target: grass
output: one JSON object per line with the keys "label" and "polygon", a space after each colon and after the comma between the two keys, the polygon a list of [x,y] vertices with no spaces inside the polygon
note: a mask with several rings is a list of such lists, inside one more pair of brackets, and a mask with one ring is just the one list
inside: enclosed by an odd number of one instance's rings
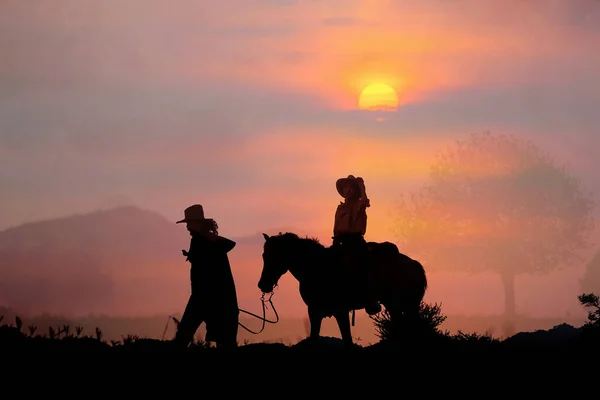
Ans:
{"label": "grass", "polygon": [[[532,332],[521,332],[511,337],[501,340],[489,334],[470,333],[459,331],[453,334],[439,329],[446,318],[442,313],[441,305],[422,303],[419,321],[408,326],[402,321],[393,324],[385,310],[373,317],[379,342],[364,346],[357,343],[349,348],[344,346],[339,338],[325,336],[316,341],[304,339],[294,344],[286,344],[278,342],[241,343],[234,351],[260,353],[271,352],[358,352],[376,354],[439,354],[482,355],[486,356],[525,355],[535,352],[539,354],[600,354],[600,298],[592,293],[577,296],[581,304],[588,309],[588,320],[581,328],[565,324],[557,325],[551,329]],[[47,331],[42,332],[34,325],[25,325],[20,317],[9,323],[0,315],[0,351],[82,351],[105,352],[126,351],[162,352],[177,351],[169,340],[159,340],[131,335],[122,336],[120,340],[105,340],[99,327],[91,334],[84,334],[84,326],[61,325],[48,327]],[[202,353],[224,351],[198,339],[189,348],[178,351]]]}

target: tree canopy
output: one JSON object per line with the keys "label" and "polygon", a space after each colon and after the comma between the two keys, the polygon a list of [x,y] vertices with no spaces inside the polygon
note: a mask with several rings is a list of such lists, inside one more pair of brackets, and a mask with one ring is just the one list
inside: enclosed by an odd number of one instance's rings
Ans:
{"label": "tree canopy", "polygon": [[402,248],[428,262],[428,268],[436,268],[474,272],[488,270],[505,273],[508,269],[513,274],[547,272],[579,262],[579,251],[587,247],[589,234],[593,228],[593,197],[583,190],[578,180],[567,172],[567,168],[558,164],[549,156],[543,153],[531,142],[522,141],[511,135],[485,132],[474,134],[438,155],[438,159],[431,169],[429,181],[419,191],[401,197],[398,208],[395,232]]}

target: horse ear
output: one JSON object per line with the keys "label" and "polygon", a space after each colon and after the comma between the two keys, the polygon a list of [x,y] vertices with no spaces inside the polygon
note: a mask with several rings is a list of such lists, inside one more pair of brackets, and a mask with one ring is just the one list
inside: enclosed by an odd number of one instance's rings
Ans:
{"label": "horse ear", "polygon": [[265,233],[263,233],[263,236],[266,242],[270,237],[268,236],[270,235],[268,235]]}

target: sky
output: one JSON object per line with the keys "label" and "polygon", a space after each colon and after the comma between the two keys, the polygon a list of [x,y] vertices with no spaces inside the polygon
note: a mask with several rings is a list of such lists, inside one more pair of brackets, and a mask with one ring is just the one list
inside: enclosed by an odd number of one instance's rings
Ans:
{"label": "sky", "polygon": [[[128,204],[159,212],[176,222],[188,205],[200,202],[228,236],[252,234],[271,227],[293,226],[311,235],[330,235],[339,198],[334,181],[350,174],[363,177],[372,206],[369,210],[369,233],[374,240],[390,238],[390,213],[398,196],[424,183],[437,152],[472,133],[484,131],[515,134],[554,154],[589,190],[600,191],[595,164],[600,142],[598,133],[600,90],[600,3],[592,0],[396,0],[276,0],[180,1],[172,3],[156,0],[4,0],[0,7],[0,230],[28,222]],[[401,102],[395,112],[378,113],[357,109],[359,91],[372,82],[384,82],[395,89]]]}
{"label": "sky", "polygon": [[[394,215],[397,199],[425,185],[438,154],[471,134],[489,131],[531,141],[558,161],[591,193],[600,193],[596,161],[600,143],[600,78],[600,2],[593,0],[180,0],[174,3],[160,0],[5,0],[0,3],[0,231],[30,222],[132,204],[161,214],[175,223],[189,204],[202,203],[207,217],[215,218],[224,236],[236,237],[284,227],[328,241],[332,231],[335,210],[341,199],[335,189],[335,181],[350,174],[364,178],[370,202],[367,239],[393,241]],[[451,312],[502,311],[503,290],[497,276],[475,278],[442,274],[432,279],[433,300],[446,301]],[[516,282],[518,308],[539,313],[576,309],[577,274],[566,272],[544,282],[526,276]],[[372,83],[383,83],[395,89],[400,104],[393,113],[358,110],[360,92]],[[530,185],[528,194],[540,186]]]}

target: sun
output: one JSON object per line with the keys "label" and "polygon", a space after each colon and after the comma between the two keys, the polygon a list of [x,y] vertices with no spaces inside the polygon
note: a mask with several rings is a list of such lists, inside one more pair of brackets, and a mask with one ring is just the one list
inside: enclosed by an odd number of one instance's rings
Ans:
{"label": "sun", "polygon": [[374,83],[365,87],[360,94],[358,103],[359,109],[374,111],[394,111],[398,107],[399,101],[396,91],[388,85],[381,83]]}

